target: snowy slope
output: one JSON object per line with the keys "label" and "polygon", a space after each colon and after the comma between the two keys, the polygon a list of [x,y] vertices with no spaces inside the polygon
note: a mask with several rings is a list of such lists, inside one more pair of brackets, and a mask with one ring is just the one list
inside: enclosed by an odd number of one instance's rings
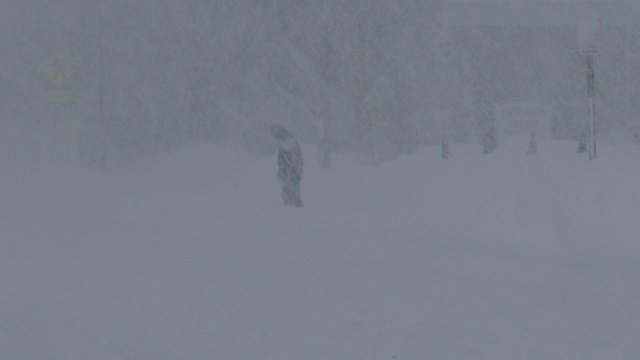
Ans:
{"label": "snowy slope", "polygon": [[601,145],[596,162],[576,153],[574,143],[540,141],[538,155],[526,156],[526,141],[516,139],[500,147],[495,155],[481,156],[477,146],[452,146],[453,159],[442,161],[436,147],[375,167],[358,166],[348,157],[336,158],[331,172],[315,166],[313,147],[305,147],[306,166],[303,181],[303,210],[281,207],[274,157],[247,163],[222,146],[202,146],[183,151],[162,163],[131,171],[107,174],[75,168],[27,168],[0,175],[0,359],[430,359],[633,359],[640,351],[640,280],[640,147],[629,144],[612,147]]}

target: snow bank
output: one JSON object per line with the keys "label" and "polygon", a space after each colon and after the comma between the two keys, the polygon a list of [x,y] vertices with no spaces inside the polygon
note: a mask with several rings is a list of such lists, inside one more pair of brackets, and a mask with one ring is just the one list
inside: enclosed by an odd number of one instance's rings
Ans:
{"label": "snow bank", "polygon": [[0,245],[0,359],[509,359],[532,358],[567,359],[631,358],[640,353],[637,300],[640,296],[640,221],[640,146],[601,147],[595,162],[575,153],[575,143],[539,141],[539,154],[526,157],[527,139],[513,139],[486,157],[477,146],[451,146],[453,158],[443,162],[436,147],[375,167],[358,166],[349,157],[336,157],[330,172],[315,165],[315,148],[304,147],[306,163],[302,187],[305,209],[281,207],[279,183],[276,179],[275,157],[247,162],[223,146],[203,146],[186,150],[161,163],[133,172],[107,174],[72,168],[43,168],[0,174],[0,218],[3,224]]}

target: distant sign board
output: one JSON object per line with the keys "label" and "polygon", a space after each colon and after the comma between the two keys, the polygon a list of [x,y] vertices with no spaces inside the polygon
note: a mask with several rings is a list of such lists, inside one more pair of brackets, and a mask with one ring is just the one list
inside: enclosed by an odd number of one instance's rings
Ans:
{"label": "distant sign board", "polygon": [[593,55],[597,54],[600,44],[601,40],[601,29],[599,20],[591,20],[587,21],[579,21],[577,27],[577,33],[579,53],[584,56]]}
{"label": "distant sign board", "polygon": [[501,137],[517,135],[527,135],[534,132],[538,138],[547,139],[551,138],[551,132],[553,117],[553,110],[551,106],[543,102],[531,99],[510,99],[499,103],[495,106],[496,112],[496,122],[498,134]]}
{"label": "distant sign board", "polygon": [[42,71],[47,78],[54,84],[59,87],[64,85],[67,81],[73,74],[73,69],[70,63],[64,55],[58,53],[53,55],[42,64]]}
{"label": "distant sign board", "polygon": [[48,93],[48,102],[61,104],[70,102],[72,99],[71,93],[64,89],[67,82],[74,72],[74,70],[69,60],[62,53],[56,53],[48,58],[41,66],[41,71],[45,76],[54,86],[52,90]]}

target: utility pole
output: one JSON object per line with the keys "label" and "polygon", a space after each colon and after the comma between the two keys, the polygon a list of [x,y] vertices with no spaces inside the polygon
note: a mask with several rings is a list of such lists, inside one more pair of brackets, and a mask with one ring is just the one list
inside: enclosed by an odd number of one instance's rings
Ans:
{"label": "utility pole", "polygon": [[588,106],[588,133],[587,142],[590,161],[596,159],[596,135],[595,112],[595,83],[594,68],[593,64],[594,60],[594,55],[597,54],[599,42],[601,37],[600,20],[594,20],[592,21],[579,21],[577,29],[579,54],[585,56],[587,65],[587,84]]}
{"label": "utility pole", "polygon": [[587,66],[587,82],[588,104],[588,113],[589,117],[588,122],[589,127],[588,140],[588,146],[589,156],[590,160],[594,160],[596,157],[595,117],[595,81],[594,77],[593,60],[593,55],[586,56]]}
{"label": "utility pole", "polygon": [[104,91],[103,85],[104,69],[104,56],[103,51],[102,32],[102,28],[101,24],[102,20],[101,16],[100,5],[96,6],[97,18],[97,32],[99,64],[99,74],[98,97],[99,114],[98,118],[101,126],[103,126],[103,113]]}
{"label": "utility pole", "polygon": [[379,166],[376,148],[376,140],[377,136],[376,131],[376,125],[374,115],[374,106],[373,102],[374,100],[372,92],[373,90],[373,83],[369,58],[369,40],[370,22],[366,20],[363,40],[364,42],[364,63],[365,71],[367,76],[366,81],[366,111],[369,118],[369,138],[368,138],[372,159],[375,165]]}
{"label": "utility pole", "polygon": [[105,119],[104,109],[105,87],[104,79],[105,73],[104,44],[103,42],[102,13],[100,4],[97,4],[96,9],[97,38],[99,62],[98,87],[98,123],[96,127],[98,135],[96,140],[98,144],[94,144],[94,155],[96,159],[105,170],[108,166],[108,152],[110,149],[109,145],[108,132],[104,129],[108,129]]}

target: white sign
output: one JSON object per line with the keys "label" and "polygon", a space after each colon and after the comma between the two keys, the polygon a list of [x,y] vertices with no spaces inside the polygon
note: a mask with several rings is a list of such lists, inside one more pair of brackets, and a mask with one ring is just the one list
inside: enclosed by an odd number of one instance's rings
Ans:
{"label": "white sign", "polygon": [[577,28],[578,46],[580,55],[588,56],[597,54],[598,48],[600,44],[601,38],[601,29],[599,20],[593,20],[589,21],[579,21]]}
{"label": "white sign", "polygon": [[532,99],[510,99],[496,104],[496,124],[499,137],[506,137],[516,135],[523,135],[527,136],[531,133],[535,133],[537,137],[548,140],[551,136],[551,128],[553,116],[553,110],[551,106],[543,102]]}

